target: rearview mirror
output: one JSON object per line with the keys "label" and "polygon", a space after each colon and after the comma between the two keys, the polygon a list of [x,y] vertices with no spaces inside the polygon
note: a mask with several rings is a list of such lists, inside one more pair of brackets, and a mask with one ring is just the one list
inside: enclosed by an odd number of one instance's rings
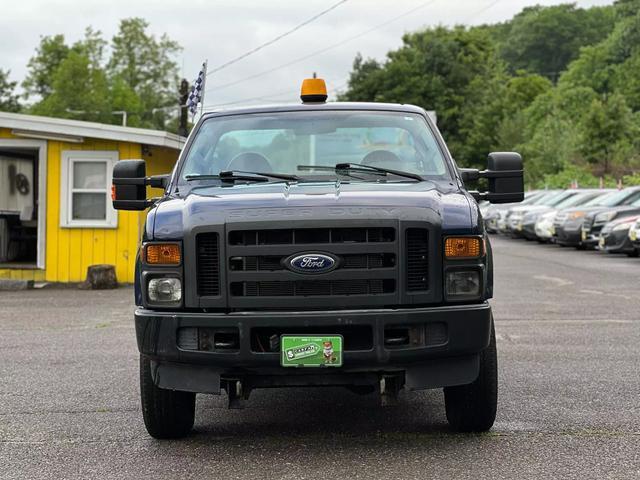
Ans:
{"label": "rearview mirror", "polygon": [[146,176],[146,166],[144,160],[123,160],[116,163],[113,170],[113,182],[112,194],[113,208],[121,210],[143,210],[153,204],[155,200],[147,200],[146,195],[146,186],[149,185],[153,187],[166,188],[169,180],[169,175]]}
{"label": "rearview mirror", "polygon": [[488,192],[469,191],[478,200],[486,200],[492,203],[513,203],[522,201],[524,197],[523,162],[521,157],[518,153],[512,152],[494,152],[489,154],[488,159],[488,166],[487,170],[481,171],[474,169],[460,169],[461,177],[463,181],[473,181],[482,178],[488,178]]}

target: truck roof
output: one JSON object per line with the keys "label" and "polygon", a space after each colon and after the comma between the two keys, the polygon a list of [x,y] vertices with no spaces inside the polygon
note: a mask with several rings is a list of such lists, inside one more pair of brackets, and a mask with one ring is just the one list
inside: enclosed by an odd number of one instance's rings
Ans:
{"label": "truck roof", "polygon": [[421,107],[409,104],[380,103],[370,102],[312,102],[306,103],[278,104],[215,110],[203,113],[203,117],[211,117],[228,115],[262,113],[319,110],[353,110],[386,111],[402,112],[418,114],[429,117],[427,111]]}

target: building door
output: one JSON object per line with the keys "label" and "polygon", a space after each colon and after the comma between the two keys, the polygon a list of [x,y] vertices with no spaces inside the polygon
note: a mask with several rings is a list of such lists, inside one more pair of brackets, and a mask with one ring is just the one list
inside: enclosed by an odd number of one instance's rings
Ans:
{"label": "building door", "polygon": [[44,243],[44,206],[41,198],[44,181],[43,175],[45,142],[26,140],[10,140],[0,139],[0,268],[44,268],[44,262]]}

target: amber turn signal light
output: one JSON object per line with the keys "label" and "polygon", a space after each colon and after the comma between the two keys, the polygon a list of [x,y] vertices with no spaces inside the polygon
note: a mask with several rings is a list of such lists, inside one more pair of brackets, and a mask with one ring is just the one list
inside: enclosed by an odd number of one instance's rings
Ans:
{"label": "amber turn signal light", "polygon": [[482,243],[480,239],[475,237],[448,237],[445,241],[445,257],[450,259],[453,258],[479,258],[482,254]]}
{"label": "amber turn signal light", "polygon": [[181,252],[178,244],[150,244],[145,246],[145,260],[147,264],[158,265],[178,265],[181,261]]}

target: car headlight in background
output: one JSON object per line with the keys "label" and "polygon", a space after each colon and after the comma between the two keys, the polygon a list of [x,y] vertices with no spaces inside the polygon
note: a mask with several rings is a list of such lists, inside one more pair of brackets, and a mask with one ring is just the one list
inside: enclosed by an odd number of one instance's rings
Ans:
{"label": "car headlight in background", "polygon": [[608,222],[612,219],[613,219],[616,213],[614,212],[603,212],[596,215],[594,221],[596,223],[604,223]]}
{"label": "car headlight in background", "polygon": [[150,301],[157,303],[176,303],[181,301],[182,297],[182,291],[180,279],[173,277],[161,277],[159,278],[153,278],[149,280],[148,287],[148,297]]}
{"label": "car headlight in background", "polygon": [[581,218],[583,218],[586,214],[586,212],[582,211],[574,211],[576,212],[571,212],[567,215],[567,219],[571,220],[575,220]]}
{"label": "car headlight in background", "polygon": [[627,222],[619,224],[618,224],[613,227],[612,230],[614,231],[629,230],[634,224],[634,222]]}
{"label": "car headlight in background", "polygon": [[446,296],[448,300],[466,300],[477,299],[481,293],[481,279],[479,270],[450,270],[446,272],[445,281]]}

